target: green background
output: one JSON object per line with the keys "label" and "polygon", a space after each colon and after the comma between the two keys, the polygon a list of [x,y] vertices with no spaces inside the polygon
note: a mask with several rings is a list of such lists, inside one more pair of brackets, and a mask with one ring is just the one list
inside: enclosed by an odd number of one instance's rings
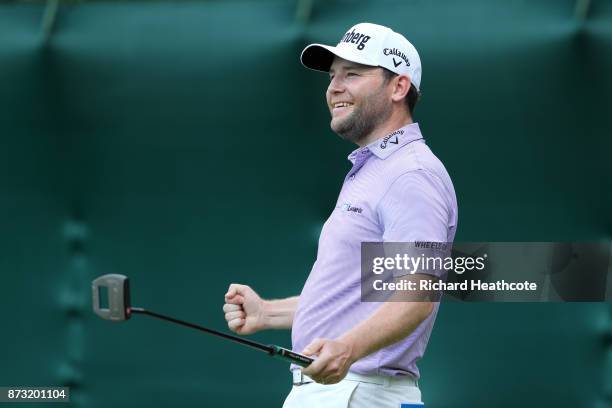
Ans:
{"label": "green background", "polygon": [[[302,69],[298,56],[308,42],[335,43],[352,24],[363,21],[385,24],[406,35],[418,47],[423,64],[422,97],[415,114],[430,147],[445,164],[454,181],[459,203],[458,241],[595,241],[612,239],[612,109],[612,2],[551,0],[523,1],[452,0],[356,1],[261,1],[103,2],[61,2],[47,35],[42,23],[46,5],[39,2],[0,2],[0,323],[0,386],[69,385],[74,407],[151,407],[156,406],[279,407],[291,385],[285,364],[215,338],[136,315],[129,323],[113,324],[97,319],[91,311],[90,281],[100,274],[119,273],[131,276],[133,304],[223,330],[222,297],[230,282],[248,283],[267,299],[298,294],[314,260],[319,230],[332,209],[343,177],[350,168],[345,156],[354,148],[331,133],[324,98],[327,76]],[[421,367],[423,397],[428,407],[612,407],[612,306],[604,303],[540,304],[444,303]],[[256,333],[252,339],[290,346],[289,332]]]}

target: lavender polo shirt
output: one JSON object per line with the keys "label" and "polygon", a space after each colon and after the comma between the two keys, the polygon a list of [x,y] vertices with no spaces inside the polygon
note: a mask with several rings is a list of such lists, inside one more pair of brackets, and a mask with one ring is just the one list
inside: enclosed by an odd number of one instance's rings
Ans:
{"label": "lavender polo shirt", "polygon": [[[344,181],[334,210],[323,226],[319,239],[317,258],[301,293],[292,328],[292,345],[294,350],[300,352],[315,338],[338,338],[372,314],[382,303],[361,302],[360,278],[361,242],[403,242],[424,241],[453,242],[457,224],[457,204],[452,182],[444,166],[425,143],[417,123],[407,125],[367,146],[355,150],[348,156],[353,166]],[[439,307],[436,303],[432,312],[409,336],[395,344],[380,350],[358,361],[349,370],[360,374],[395,375],[411,375],[418,379],[419,373],[416,363],[424,354]]]}

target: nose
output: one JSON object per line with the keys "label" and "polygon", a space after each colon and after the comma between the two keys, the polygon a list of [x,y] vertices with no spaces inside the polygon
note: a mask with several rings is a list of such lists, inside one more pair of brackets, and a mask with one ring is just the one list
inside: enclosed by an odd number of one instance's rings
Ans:
{"label": "nose", "polygon": [[331,94],[338,93],[342,92],[344,90],[343,83],[339,77],[341,76],[337,75],[331,79],[329,84],[328,87],[327,92]]}

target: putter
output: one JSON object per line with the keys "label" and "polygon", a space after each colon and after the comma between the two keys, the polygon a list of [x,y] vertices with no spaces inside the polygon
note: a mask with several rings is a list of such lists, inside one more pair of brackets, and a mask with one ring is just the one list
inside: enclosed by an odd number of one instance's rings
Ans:
{"label": "putter", "polygon": [[[264,352],[273,357],[305,367],[312,363],[314,359],[273,344],[267,345],[188,322],[137,307],[132,307],[130,301],[129,280],[127,276],[116,274],[108,274],[99,277],[92,282],[92,296],[94,312],[103,319],[117,322],[129,320],[133,313],[146,315],[205,332]],[[107,296],[102,292],[107,291]]]}

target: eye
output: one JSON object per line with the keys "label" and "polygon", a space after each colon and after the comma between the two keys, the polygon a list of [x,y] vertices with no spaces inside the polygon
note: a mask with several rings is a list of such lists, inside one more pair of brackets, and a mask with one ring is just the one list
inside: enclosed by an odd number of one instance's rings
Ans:
{"label": "eye", "polygon": [[347,77],[358,76],[358,74],[354,72],[348,72],[347,75]]}

